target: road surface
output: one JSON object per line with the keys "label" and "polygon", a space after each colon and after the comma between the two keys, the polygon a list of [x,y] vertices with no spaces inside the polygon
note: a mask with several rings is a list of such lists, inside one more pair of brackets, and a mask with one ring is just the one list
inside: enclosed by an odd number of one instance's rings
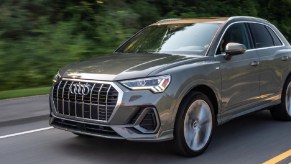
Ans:
{"label": "road surface", "polygon": [[262,163],[271,159],[285,152],[284,160],[283,158],[279,164],[290,164],[291,158],[286,151],[291,150],[291,122],[282,122],[273,120],[268,111],[261,111],[237,119],[227,123],[217,128],[211,144],[205,153],[195,158],[187,158],[176,155],[174,147],[171,141],[159,143],[152,143],[132,142],[120,140],[112,140],[90,137],[79,137],[71,133],[52,128],[48,128],[48,114],[49,108],[47,95],[40,96],[0,101],[0,164],[51,164],[110,163],[175,163],[192,164],[196,163],[201,164],[234,164],[238,163],[245,164],[251,164]]}

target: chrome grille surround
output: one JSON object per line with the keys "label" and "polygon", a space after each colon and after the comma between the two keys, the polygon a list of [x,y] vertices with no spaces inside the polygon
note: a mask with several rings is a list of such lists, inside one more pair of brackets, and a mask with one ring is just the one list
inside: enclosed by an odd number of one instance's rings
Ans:
{"label": "chrome grille surround", "polygon": [[[123,96],[123,91],[113,82],[89,80],[75,79],[63,78],[57,83],[53,85],[52,92],[52,97],[53,111],[56,116],[63,117],[69,119],[77,120],[103,122],[105,123],[110,121],[114,115],[120,104]],[[83,85],[85,84],[91,86],[89,95],[82,95],[70,93],[70,87],[75,83]]]}

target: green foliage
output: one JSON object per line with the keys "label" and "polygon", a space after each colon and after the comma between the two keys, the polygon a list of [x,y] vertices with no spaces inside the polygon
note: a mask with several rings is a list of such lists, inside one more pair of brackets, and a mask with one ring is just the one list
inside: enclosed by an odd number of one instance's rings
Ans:
{"label": "green foliage", "polygon": [[58,0],[0,0],[0,84],[0,90],[14,89],[50,85],[51,79],[58,69],[69,63],[76,61],[83,60],[89,57],[113,52],[115,48],[127,39],[141,28],[160,19],[180,17],[186,18],[195,17],[220,16],[245,15],[261,17],[267,19],[276,25],[290,41],[291,37],[291,0],[223,0],[219,1],[213,0],[182,0],[178,1],[170,0],[157,1],[151,0],[72,0],[68,1]]}
{"label": "green foliage", "polygon": [[137,15],[139,19],[138,20],[138,27],[142,28],[143,27],[152,23],[158,20],[160,15],[159,15],[157,6],[153,5],[153,3],[149,1],[143,0],[136,0],[134,1],[133,1],[131,6],[134,11]]}
{"label": "green foliage", "polygon": [[62,22],[52,26],[46,26],[41,31],[43,37],[33,37],[29,36],[16,40],[8,40],[0,42],[0,49],[2,50],[0,56],[2,62],[0,64],[0,77],[3,77],[0,79],[1,85],[0,90],[19,88],[23,88],[49,84],[54,73],[65,64],[84,58],[89,53],[89,47],[91,43],[80,34],[74,36],[70,30],[69,30],[72,25],[72,22]]}
{"label": "green foliage", "polygon": [[3,99],[15,98],[20,97],[32,96],[37,95],[41,95],[48,94],[50,92],[50,88],[52,87],[38,87],[36,88],[19,89],[15,90],[1,91],[0,92],[0,100]]}

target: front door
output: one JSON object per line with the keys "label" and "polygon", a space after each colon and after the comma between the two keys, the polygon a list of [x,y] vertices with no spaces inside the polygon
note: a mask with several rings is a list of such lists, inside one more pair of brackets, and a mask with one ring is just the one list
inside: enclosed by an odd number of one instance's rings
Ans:
{"label": "front door", "polygon": [[218,57],[223,56],[225,49],[225,45],[230,42],[233,42],[243,44],[246,46],[247,50],[244,54],[234,56],[228,60],[222,60],[220,67],[222,80],[221,92],[222,100],[222,106],[223,112],[222,116],[226,118],[229,117],[235,116],[239,113],[249,112],[246,110],[258,104],[260,100],[259,79],[259,68],[258,63],[259,59],[256,52],[251,50],[252,46],[248,29],[245,23],[237,23],[230,26],[225,33],[222,39],[217,53]]}

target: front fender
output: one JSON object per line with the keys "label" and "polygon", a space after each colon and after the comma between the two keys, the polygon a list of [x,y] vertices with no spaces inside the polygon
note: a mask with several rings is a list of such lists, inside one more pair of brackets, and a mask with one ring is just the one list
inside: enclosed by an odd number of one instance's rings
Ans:
{"label": "front fender", "polygon": [[[170,128],[174,128],[176,116],[178,110],[181,103],[186,95],[196,87],[202,85],[209,87],[215,94],[218,104],[218,114],[221,109],[221,97],[220,93],[221,87],[221,76],[219,66],[219,62],[211,60],[209,61],[197,62],[189,64],[183,65],[173,68],[167,70],[159,73],[160,74],[171,74],[171,82],[165,93],[170,96],[173,97],[173,101],[171,105],[170,111],[171,115],[171,123]],[[218,121],[220,120],[218,117]]]}

